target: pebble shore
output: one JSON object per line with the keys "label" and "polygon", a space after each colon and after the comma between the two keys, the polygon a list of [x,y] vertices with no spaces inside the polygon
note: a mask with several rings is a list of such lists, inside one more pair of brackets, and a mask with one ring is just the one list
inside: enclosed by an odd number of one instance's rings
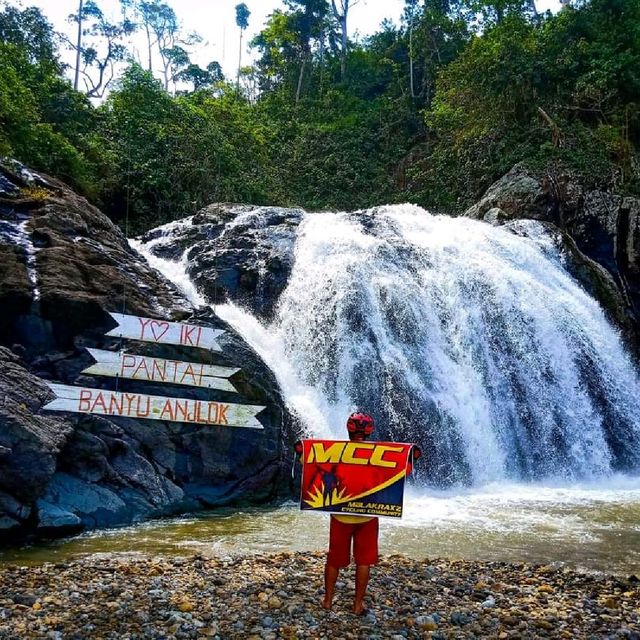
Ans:
{"label": "pebble shore", "polygon": [[77,561],[29,567],[8,566],[0,570],[0,639],[40,638],[50,640],[99,638],[124,640],[141,638],[170,639],[242,638],[252,640],[266,640],[306,638],[346,639],[361,638],[430,638],[434,640],[454,638],[587,638],[591,639],[622,638],[640,640],[640,584],[637,578],[606,577],[553,567],[491,562],[456,561],[437,559],[414,560],[401,556],[385,556],[372,571],[368,600],[369,613],[361,618],[350,613],[354,587],[353,566],[342,572],[338,581],[334,610],[326,613],[320,606],[324,560],[322,553],[283,553],[212,558],[198,556],[174,558],[130,556],[90,557]]}

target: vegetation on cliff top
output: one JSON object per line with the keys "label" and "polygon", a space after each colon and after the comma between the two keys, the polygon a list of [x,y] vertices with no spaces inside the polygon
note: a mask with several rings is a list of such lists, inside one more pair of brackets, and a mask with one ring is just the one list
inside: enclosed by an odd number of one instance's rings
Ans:
{"label": "vegetation on cliff top", "polygon": [[[128,207],[132,232],[186,215],[213,201],[242,201],[319,208],[354,208],[407,200],[436,209],[459,210],[475,199],[491,182],[519,161],[540,168],[558,163],[579,172],[586,182],[640,195],[640,4],[635,0],[592,0],[568,5],[556,15],[538,15],[528,0],[407,0],[401,27],[386,24],[363,43],[348,42],[344,36],[345,18],[326,0],[287,0],[285,11],[275,11],[251,45],[259,51],[257,62],[226,83],[216,62],[201,70],[178,44],[176,16],[165,3],[125,1],[122,24],[107,25],[96,1],[87,2],[90,11],[82,17],[86,33],[79,57],[82,73],[91,79],[84,93],[73,88],[58,57],[59,39],[38,9],[6,6],[0,11],[0,155],[13,155],[31,166],[69,181],[121,222]],[[87,98],[103,92],[110,63],[129,59],[123,37],[134,29],[159,30],[167,46],[161,49],[160,79],[133,62],[124,67],[104,101],[96,106]],[[112,37],[117,60],[104,60],[97,40]]]}

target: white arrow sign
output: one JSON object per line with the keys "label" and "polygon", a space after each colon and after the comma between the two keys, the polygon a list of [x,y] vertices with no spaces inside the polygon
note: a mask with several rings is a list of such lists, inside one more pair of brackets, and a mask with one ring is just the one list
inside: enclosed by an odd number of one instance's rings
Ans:
{"label": "white arrow sign", "polygon": [[216,389],[238,393],[234,386],[226,379],[241,369],[172,360],[168,360],[133,354],[88,348],[89,353],[97,362],[82,373],[113,377],[117,377],[147,381]]}
{"label": "white arrow sign", "polygon": [[224,331],[201,326],[170,322],[166,321],[116,313],[108,314],[118,323],[117,327],[109,331],[106,335],[154,343],[169,344],[222,351],[216,339],[225,333]]}
{"label": "white arrow sign", "polygon": [[47,383],[57,398],[42,408],[53,411],[63,411],[127,417],[209,425],[216,425],[260,429],[264,428],[254,416],[267,407],[178,398],[172,398],[134,393],[114,392],[106,390]]}

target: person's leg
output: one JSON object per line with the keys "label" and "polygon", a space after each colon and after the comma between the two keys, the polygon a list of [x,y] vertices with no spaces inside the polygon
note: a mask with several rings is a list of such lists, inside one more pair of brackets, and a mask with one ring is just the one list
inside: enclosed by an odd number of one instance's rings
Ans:
{"label": "person's leg", "polygon": [[322,602],[322,607],[327,610],[331,609],[334,595],[335,587],[339,573],[339,568],[331,565],[327,563],[325,566],[324,582],[325,586],[325,591],[324,598]]}
{"label": "person's leg", "polygon": [[354,606],[353,610],[356,615],[361,615],[365,609],[363,602],[366,593],[370,572],[370,565],[356,565],[355,580],[355,593]]}
{"label": "person's leg", "polygon": [[352,529],[352,525],[340,522],[333,517],[330,518],[330,533],[329,550],[325,567],[325,594],[322,603],[322,607],[326,609],[331,609],[333,600],[336,582],[338,577],[340,568],[347,566],[350,561],[350,556]]}
{"label": "person's leg", "polygon": [[370,565],[375,565],[378,561],[378,541],[379,523],[377,518],[372,519],[359,525],[358,524],[354,533],[354,557],[356,565],[356,585],[353,612],[360,616],[365,610],[363,602],[366,592],[369,580],[370,572]]}

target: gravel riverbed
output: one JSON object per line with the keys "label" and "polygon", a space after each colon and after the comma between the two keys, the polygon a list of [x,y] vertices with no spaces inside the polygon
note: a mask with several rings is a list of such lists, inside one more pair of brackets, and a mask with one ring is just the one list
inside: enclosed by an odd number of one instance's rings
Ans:
{"label": "gravel riverbed", "polygon": [[564,568],[518,564],[427,559],[420,561],[400,556],[385,556],[372,571],[366,617],[357,617],[350,613],[354,587],[352,567],[340,573],[334,610],[329,613],[320,608],[324,555],[320,553],[280,553],[213,558],[198,556],[174,558],[142,557],[137,555],[93,556],[77,561],[29,567],[8,566],[0,570],[0,639],[41,638],[51,640],[101,638],[136,639],[245,638],[255,640],[307,638],[431,638],[435,640],[449,638],[624,638],[640,640],[640,583],[636,577],[623,578],[580,573]]}

